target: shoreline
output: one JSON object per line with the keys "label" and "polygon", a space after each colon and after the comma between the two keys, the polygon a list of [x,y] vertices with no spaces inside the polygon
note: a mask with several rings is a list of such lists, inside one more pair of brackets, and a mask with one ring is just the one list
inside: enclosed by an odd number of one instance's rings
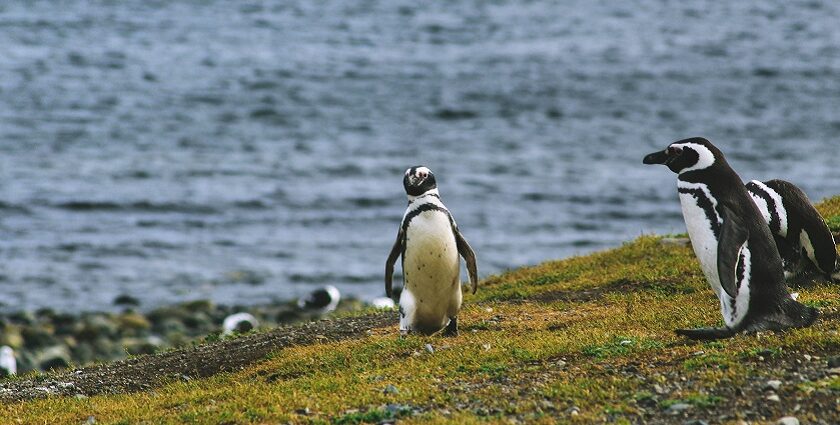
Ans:
{"label": "shoreline", "polygon": [[103,362],[123,360],[131,356],[156,353],[186,347],[192,344],[222,339],[224,318],[237,313],[249,313],[258,321],[257,330],[264,331],[291,324],[316,320],[328,315],[354,312],[366,309],[366,304],[356,298],[346,298],[341,300],[334,312],[323,313],[298,307],[297,300],[259,305],[230,305],[216,304],[208,300],[198,300],[162,306],[148,310],[140,310],[136,304],[116,304],[122,311],[88,311],[75,314],[54,311],[48,308],[0,314],[0,346],[9,346],[14,350],[17,361],[17,373],[22,375],[34,371],[60,370]]}

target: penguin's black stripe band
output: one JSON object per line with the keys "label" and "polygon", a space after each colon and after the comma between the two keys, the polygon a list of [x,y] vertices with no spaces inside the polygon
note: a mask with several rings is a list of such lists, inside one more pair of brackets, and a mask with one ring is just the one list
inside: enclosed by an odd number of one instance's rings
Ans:
{"label": "penguin's black stripe band", "polygon": [[756,185],[748,184],[748,188],[753,195],[756,195],[765,201],[767,205],[767,208],[770,214],[769,228],[775,233],[779,232],[781,228],[781,221],[778,212],[778,207],[772,197],[763,189]]}
{"label": "penguin's black stripe band", "polygon": [[716,239],[720,238],[721,225],[718,220],[718,216],[710,199],[709,200],[704,191],[700,189],[694,189],[681,187],[677,189],[679,193],[692,195],[697,200],[697,204],[705,213],[708,220],[711,224],[712,230]]}
{"label": "penguin's black stripe band", "polygon": [[402,224],[402,228],[405,233],[411,220],[419,215],[424,212],[433,211],[439,211],[445,213],[449,217],[451,223],[451,216],[448,210],[432,203],[428,203],[423,205],[412,211],[407,214]]}

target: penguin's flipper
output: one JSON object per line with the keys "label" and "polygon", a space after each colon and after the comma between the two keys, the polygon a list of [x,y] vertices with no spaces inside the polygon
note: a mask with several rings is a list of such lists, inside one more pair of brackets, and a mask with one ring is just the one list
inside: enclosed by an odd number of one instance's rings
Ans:
{"label": "penguin's flipper", "polygon": [[478,277],[475,253],[457,227],[453,227],[453,231],[456,239],[456,244],[460,255],[464,258],[471,283],[471,290],[474,295],[476,291],[478,283]]}
{"label": "penguin's flipper", "polygon": [[385,285],[386,295],[390,298],[392,295],[392,283],[394,268],[394,264],[403,251],[404,239],[404,232],[401,228],[386,262],[385,273]]}
{"label": "penguin's flipper", "polygon": [[720,238],[718,243],[717,262],[720,284],[724,291],[731,297],[735,298],[737,293],[736,271],[741,251],[749,236],[749,231],[738,216],[730,209],[724,205],[722,208],[723,216],[723,222],[721,227]]}
{"label": "penguin's flipper", "polygon": [[678,334],[693,340],[715,340],[728,338],[733,336],[738,332],[730,328],[699,328],[695,329],[678,329],[674,331]]}

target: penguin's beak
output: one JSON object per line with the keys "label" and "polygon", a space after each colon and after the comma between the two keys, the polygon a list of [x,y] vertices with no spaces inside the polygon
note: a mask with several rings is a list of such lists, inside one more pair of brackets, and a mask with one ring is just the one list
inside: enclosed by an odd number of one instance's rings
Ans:
{"label": "penguin's beak", "polygon": [[668,161],[669,157],[666,151],[664,150],[649,154],[644,157],[643,162],[645,164],[664,164]]}

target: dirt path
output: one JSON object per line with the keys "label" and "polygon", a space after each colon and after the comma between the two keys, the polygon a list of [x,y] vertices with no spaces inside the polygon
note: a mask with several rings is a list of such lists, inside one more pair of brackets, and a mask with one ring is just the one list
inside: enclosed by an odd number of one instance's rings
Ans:
{"label": "dirt path", "polygon": [[397,312],[390,311],[358,317],[324,320],[307,324],[286,326],[264,333],[157,354],[141,356],[109,364],[92,366],[72,371],[7,382],[0,385],[0,402],[12,402],[46,397],[52,395],[72,396],[79,394],[87,396],[133,392],[147,390],[175,380],[184,380],[207,377],[220,373],[236,371],[263,359],[272,352],[289,346],[314,344],[319,342],[345,340],[364,336],[369,329],[397,325]]}

